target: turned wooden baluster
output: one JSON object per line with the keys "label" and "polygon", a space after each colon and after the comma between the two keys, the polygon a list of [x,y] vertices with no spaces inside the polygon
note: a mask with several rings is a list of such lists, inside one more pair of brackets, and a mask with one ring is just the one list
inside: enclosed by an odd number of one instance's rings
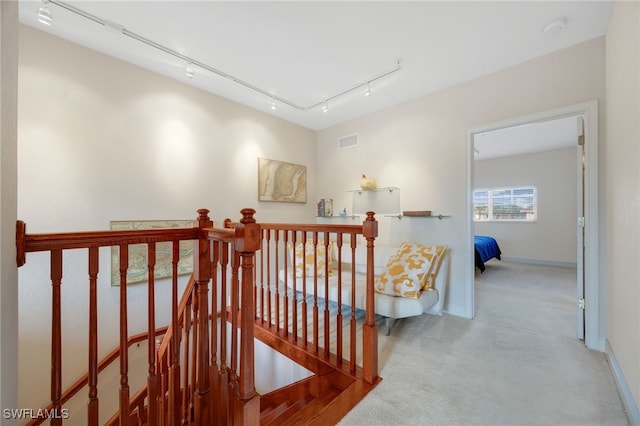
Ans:
{"label": "turned wooden baluster", "polygon": [[[328,270],[329,266],[328,255],[329,233],[325,231],[324,235],[323,242],[325,248],[324,271],[324,282],[325,288],[324,295],[325,293],[324,326],[324,351],[327,358],[330,356],[330,322],[329,299],[329,274]],[[317,257],[317,251],[316,254]]]}
{"label": "turned wooden baluster", "polygon": [[[318,280],[317,259],[317,255],[318,233],[314,231],[312,234],[313,248],[314,255],[313,258],[314,259],[313,264],[313,284],[314,288],[313,297],[313,334],[314,344],[313,348],[314,352],[319,352],[319,318],[318,295]],[[325,293],[325,297],[327,296]]]}
{"label": "turned wooden baluster", "polygon": [[363,224],[363,235],[366,239],[367,247],[367,267],[366,300],[366,316],[363,328],[363,378],[367,383],[374,384],[378,377],[378,328],[375,319],[374,256],[374,241],[378,234],[378,223],[374,217],[374,212],[366,212],[367,216]]}
{"label": "turned wooden baluster", "polygon": [[220,266],[221,274],[220,288],[221,300],[217,309],[217,314],[219,317],[218,323],[220,328],[220,355],[219,388],[220,392],[219,401],[219,409],[217,415],[217,424],[223,426],[230,424],[230,413],[229,406],[230,402],[229,391],[230,384],[229,371],[227,364],[227,301],[228,289],[227,282],[229,263],[229,256],[230,244],[226,242],[220,242],[221,248]]}
{"label": "turned wooden baluster", "polygon": [[337,266],[338,288],[338,308],[336,320],[336,356],[338,365],[342,365],[343,349],[343,332],[342,328],[343,326],[342,303],[342,254],[343,236],[341,232],[339,232],[336,237],[337,253]]}
{"label": "turned wooden baluster", "polygon": [[356,276],[355,272],[356,258],[357,235],[353,232],[350,236],[351,260],[352,269],[351,280],[351,305],[350,336],[350,372],[355,375],[356,369],[356,334],[357,330],[356,313],[356,309],[353,308],[356,302]]}
{"label": "turned wooden baluster", "polygon": [[[272,324],[272,302],[271,279],[271,230],[265,230],[266,234],[266,242],[267,260],[266,258],[267,266],[267,295],[266,293],[267,301],[267,323],[270,327]],[[277,284],[277,276],[275,281]]]}
{"label": "turned wooden baluster", "polygon": [[[257,280],[260,279],[260,283],[262,283],[262,276],[258,277],[258,261],[257,256],[253,273],[253,290],[254,308],[255,310],[253,314],[254,316],[254,320],[258,318],[257,314],[258,308],[260,301],[260,295],[261,291],[259,286]],[[260,235],[260,247],[262,247],[262,239]]]}
{"label": "turned wooden baluster", "polygon": [[[292,268],[293,286],[291,306],[292,310],[292,322],[291,320],[293,338],[296,342],[298,339],[298,317],[297,306],[298,302],[296,289],[298,288],[297,281],[297,275],[296,268],[295,255],[292,261]],[[292,240],[293,250],[295,253],[295,249],[297,241],[297,231],[293,230],[292,233]],[[285,260],[287,257],[285,255]],[[304,263],[303,266],[304,269]]]}
{"label": "turned wooden baluster", "polygon": [[212,417],[214,420],[220,411],[220,385],[217,355],[218,341],[218,328],[220,323],[218,303],[218,265],[220,254],[220,244],[216,241],[210,241],[211,259],[211,274],[212,278],[211,291],[211,322],[210,373],[210,382],[212,391],[215,396],[212,402]]}
{"label": "turned wooden baluster", "polygon": [[[302,322],[302,338],[303,344],[306,348],[308,344],[308,316],[307,293],[307,275],[306,271],[302,275],[302,295],[301,293],[302,301],[302,312],[301,316]],[[305,258],[306,254],[307,232],[303,230],[302,235],[303,258]],[[295,259],[294,261],[294,271],[295,269]]]}
{"label": "turned wooden baluster", "polygon": [[258,310],[259,314],[260,323],[263,324],[264,322],[265,308],[265,301],[264,297],[265,293],[265,283],[268,279],[268,271],[267,273],[267,277],[265,277],[266,266],[265,263],[265,249],[264,247],[265,233],[269,231],[261,230],[261,238],[260,242],[261,246],[260,263],[260,277],[259,284],[256,284],[257,290],[259,292],[259,296],[256,297],[256,314],[258,317]]}
{"label": "turned wooden baluster", "polygon": [[[158,378],[156,374],[156,362],[155,303],[155,275],[154,271],[156,262],[156,244],[152,242],[148,244],[147,248],[148,272],[148,349],[148,375],[147,379],[148,395],[148,419],[150,424],[158,424],[158,398],[159,394],[158,383]],[[177,332],[174,329],[173,333]]]}
{"label": "turned wooden baluster", "polygon": [[160,352],[160,349],[162,341],[161,339],[156,339],[155,343],[149,342],[150,346],[152,343],[155,347],[156,357],[155,364],[156,368],[155,375],[157,379],[157,383],[158,395],[156,399],[158,424],[163,424],[164,418],[163,414],[164,410],[163,398],[160,397],[160,395],[164,395],[163,380],[163,367],[162,356]]}
{"label": "turned wooden baluster", "polygon": [[190,396],[193,390],[193,387],[189,380],[190,370],[190,362],[189,355],[191,327],[192,316],[191,315],[193,299],[193,289],[189,298],[188,298],[184,312],[183,327],[183,359],[184,361],[182,393],[182,418],[183,424],[188,424],[191,420],[190,412],[191,402]]}
{"label": "turned wooden baluster", "polygon": [[[279,287],[277,276],[279,272],[279,257],[278,253],[279,241],[279,231],[275,230],[274,236],[276,241],[274,241],[275,247],[274,251],[275,255],[275,272],[276,276],[275,283],[275,311],[275,321],[276,333],[280,328],[280,298]],[[285,280],[289,277],[285,276]]]}
{"label": "turned wooden baluster", "polygon": [[[52,360],[51,369],[51,395],[52,407],[55,413],[60,413],[61,408],[62,382],[62,351],[61,312],[61,293],[62,271],[62,251],[58,249],[51,251],[51,270],[52,296],[52,339],[51,356]],[[51,421],[51,425],[57,426],[62,424],[62,417],[56,416]]]}
{"label": "turned wooden baluster", "polygon": [[[208,287],[211,276],[210,269],[210,245],[208,239],[201,234],[199,239],[194,242],[194,276],[198,297],[198,307],[197,326],[198,330],[197,361],[197,380],[195,396],[195,423],[205,425],[211,423],[209,376],[209,346]],[[207,209],[200,209],[197,224],[200,229],[213,227],[213,223],[209,218]]]}
{"label": "turned wooden baluster", "polygon": [[[282,327],[285,336],[289,336],[289,292],[285,286],[284,292],[283,301],[282,323]],[[286,260],[290,257],[286,255],[289,248],[289,231],[284,231],[284,237],[282,247],[284,248],[283,253],[282,260],[284,271],[285,278],[289,272],[289,262]],[[296,278],[295,267],[294,263],[293,270],[294,284]],[[293,249],[295,252],[295,241],[293,244]]]}
{"label": "turned wooden baluster", "polygon": [[180,252],[179,241],[172,241],[172,292],[171,315],[171,324],[173,331],[170,347],[169,396],[169,425],[176,426],[180,423],[180,417],[181,413],[180,406],[180,361],[179,357],[180,341],[181,336],[178,321],[178,307],[179,303],[178,284],[178,263],[180,259]]}
{"label": "turned wooden baluster", "polygon": [[229,379],[231,384],[230,387],[237,390],[239,370],[238,367],[238,350],[239,352],[238,329],[239,325],[238,323],[239,303],[240,280],[238,271],[240,264],[240,258],[231,243],[231,282],[230,286],[231,296],[231,322],[230,326],[231,330],[230,373]]}
{"label": "turned wooden baluster", "polygon": [[128,338],[127,297],[127,273],[129,261],[128,256],[128,245],[122,243],[119,247],[120,255],[119,259],[120,263],[120,330],[119,329],[120,337],[120,380],[119,403],[119,418],[121,426],[129,426],[130,402],[130,394],[128,380],[128,349],[127,342]]}
{"label": "turned wooden baluster", "polygon": [[97,280],[99,265],[99,250],[97,246],[89,248],[89,327],[88,376],[89,398],[87,407],[88,415],[88,425],[97,425],[99,421],[99,404],[97,396],[98,392],[97,388],[98,380],[98,346],[97,307]]}
{"label": "turned wooden baluster", "polygon": [[190,381],[191,385],[190,408],[193,412],[190,417],[195,417],[195,403],[197,383],[197,365],[199,339],[198,316],[198,294],[197,287],[194,286],[192,300],[192,332],[191,355],[191,362]]}

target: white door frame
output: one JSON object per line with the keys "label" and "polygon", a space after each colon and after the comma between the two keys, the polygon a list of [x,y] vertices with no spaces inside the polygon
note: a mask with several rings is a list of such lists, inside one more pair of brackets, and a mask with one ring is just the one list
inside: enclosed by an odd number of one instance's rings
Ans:
{"label": "white door frame", "polygon": [[585,343],[588,348],[605,352],[604,337],[600,335],[600,324],[604,324],[605,312],[600,310],[599,257],[598,230],[599,226],[598,203],[598,100],[587,102],[519,117],[511,118],[503,121],[485,124],[467,131],[467,155],[466,196],[467,204],[465,226],[466,237],[465,293],[466,297],[465,312],[469,318],[475,317],[474,285],[474,276],[475,272],[473,242],[474,231],[473,214],[474,160],[474,150],[473,139],[476,134],[508,127],[559,118],[582,115],[585,123],[585,179],[584,183],[585,195],[585,258],[584,262],[585,280]]}

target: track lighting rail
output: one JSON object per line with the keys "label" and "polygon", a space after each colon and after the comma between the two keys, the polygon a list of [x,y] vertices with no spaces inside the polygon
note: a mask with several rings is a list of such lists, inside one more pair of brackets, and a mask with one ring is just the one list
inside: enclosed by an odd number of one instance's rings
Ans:
{"label": "track lighting rail", "polygon": [[300,111],[307,111],[315,109],[321,106],[323,111],[326,112],[327,103],[332,101],[356,90],[366,87],[369,93],[371,84],[400,70],[400,60],[396,60],[396,65],[391,69],[375,76],[366,81],[359,83],[325,99],[308,106],[303,106],[272,93],[253,84],[174,50],[127,29],[121,25],[94,15],[79,8],[59,0],[42,0],[46,4],[51,3],[66,10],[105,27],[170,55],[183,61],[188,65],[196,66],[200,68],[222,77],[269,98],[273,109],[274,101],[282,103]]}

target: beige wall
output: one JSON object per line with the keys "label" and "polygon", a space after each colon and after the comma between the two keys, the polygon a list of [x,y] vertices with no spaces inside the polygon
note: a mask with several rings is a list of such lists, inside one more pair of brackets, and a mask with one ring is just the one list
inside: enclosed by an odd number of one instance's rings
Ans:
{"label": "beige wall", "polygon": [[[23,27],[20,48],[20,106],[18,179],[18,216],[27,221],[30,232],[105,228],[111,219],[190,217],[199,206],[211,208],[216,219],[235,215],[241,206],[257,207],[260,220],[309,220],[315,216],[314,203],[319,197],[334,198],[336,210],[352,205],[349,190],[357,188],[361,172],[377,177],[380,185],[400,186],[402,209],[428,209],[453,216],[449,219],[408,221],[381,217],[381,239],[415,239],[448,243],[452,248],[453,261],[447,307],[451,313],[464,315],[465,216],[469,207],[466,197],[466,131],[479,125],[595,99],[600,101],[601,180],[607,182],[606,195],[601,185],[602,215],[606,216],[608,268],[603,255],[601,270],[608,270],[608,338],[637,402],[640,394],[639,291],[638,195],[639,90],[638,3],[617,3],[607,40],[607,139],[604,135],[605,41],[600,38],[317,133],[317,152],[313,152],[314,133],[247,108]],[[21,343],[20,379],[48,375],[48,349],[34,342],[42,337],[40,324],[48,324],[48,295],[33,288],[49,281],[46,272],[36,267],[37,259],[20,270],[20,299],[41,307],[42,311],[20,305]],[[304,206],[255,203],[255,156],[264,156],[308,165],[310,202]],[[108,284],[108,267],[101,268],[101,314],[111,316],[117,299]],[[48,399],[46,386],[20,390],[20,407],[36,407]],[[87,300],[79,288],[85,277],[65,277],[65,299]],[[5,200],[11,197],[11,188],[5,188],[5,163],[2,159],[2,230],[13,229],[13,220],[5,215]],[[355,133],[360,135],[360,147],[337,151],[337,138]],[[2,402],[12,398],[4,392],[7,374],[7,347],[2,334]],[[113,324],[101,320],[101,335],[108,340],[118,339]],[[2,78],[5,85],[5,5],[2,1]],[[71,323],[83,324],[83,319],[65,318],[73,330],[70,338],[82,340],[85,332]],[[5,315],[11,308],[3,289],[1,325],[5,330]],[[85,354],[79,353],[78,370],[85,371]],[[1,147],[6,150],[5,122],[3,118]],[[210,189],[209,183],[223,178],[223,184]],[[3,250],[3,288],[7,271]],[[101,262],[108,265],[108,253],[101,254]],[[185,174],[169,176],[176,167]],[[224,205],[214,205],[220,198],[230,201]],[[68,372],[75,369],[74,360],[66,366]],[[174,146],[176,140],[186,141],[184,145]],[[111,349],[109,341],[100,350]],[[72,257],[68,262],[85,262]]]}
{"label": "beige wall", "polygon": [[504,257],[526,261],[534,261],[576,265],[577,169],[577,148],[565,149],[479,161],[475,161],[475,188],[496,188],[504,186],[533,186],[537,187],[538,207],[538,219],[534,222],[523,223],[511,222],[475,222],[475,234],[493,236],[498,242]]}
{"label": "beige wall", "polygon": [[[203,207],[211,209],[211,217],[219,223],[227,216],[238,220],[241,207],[254,207],[259,221],[287,221],[308,222],[315,217],[315,132],[226,100],[22,25],[20,29],[18,156],[18,217],[26,222],[30,233],[78,230],[108,229],[110,220],[161,219],[190,219],[196,217],[196,210]],[[48,387],[34,379],[49,375],[50,293],[47,256],[37,253],[29,256],[26,265],[19,270],[20,295],[20,407],[41,407],[49,400]],[[257,203],[257,156],[307,165],[309,203],[304,204]],[[118,289],[110,286],[110,251],[101,249],[99,288],[99,331],[101,356],[118,345]],[[87,309],[72,314],[63,307],[65,387],[86,370]],[[87,305],[86,253],[70,252],[65,258],[66,273],[63,282],[63,304]],[[146,286],[132,285],[129,289],[130,334],[136,333],[146,326]],[[170,300],[168,282],[162,282],[156,291],[157,300]],[[158,313],[160,323],[168,321],[165,311]]]}
{"label": "beige wall", "polygon": [[607,90],[607,129],[606,164],[604,168],[606,175],[607,236],[606,243],[608,259],[607,321],[608,325],[607,334],[608,341],[636,403],[636,412],[640,397],[640,292],[640,181],[639,165],[640,161],[640,10],[639,2],[617,2],[611,20],[606,42]]}
{"label": "beige wall", "polygon": [[[467,195],[467,131],[482,125],[588,101],[604,99],[604,38],[599,38],[486,76],[319,132],[318,139],[318,194],[336,199],[339,207],[350,203],[348,190],[357,187],[360,172],[377,177],[380,186],[397,186],[401,188],[402,210],[427,210],[452,215],[449,219],[427,221],[387,219],[388,225],[381,225],[389,234],[382,237],[412,240],[437,241],[451,246],[452,262],[446,306],[448,313],[469,316],[465,286],[472,278],[473,271],[466,267],[466,218],[471,209]],[[336,148],[338,137],[359,133],[360,143],[358,147],[340,151]]]}
{"label": "beige wall", "polygon": [[[17,288],[18,276],[15,260],[16,256],[15,243],[15,229],[17,202],[16,186],[17,172],[17,91],[18,63],[18,3],[3,1],[0,6],[0,182],[0,330],[0,408],[18,408],[17,395],[18,333],[17,327],[18,315],[18,292]],[[3,419],[1,424],[10,424],[9,419]]]}

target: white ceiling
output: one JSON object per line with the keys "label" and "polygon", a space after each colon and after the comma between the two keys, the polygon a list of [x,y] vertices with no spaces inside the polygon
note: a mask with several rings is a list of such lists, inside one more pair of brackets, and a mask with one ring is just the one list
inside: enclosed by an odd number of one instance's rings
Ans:
{"label": "white ceiling", "polygon": [[509,156],[520,155],[573,147],[577,147],[578,127],[578,116],[573,116],[531,123],[480,133],[474,135],[474,157],[475,161]]}
{"label": "white ceiling", "polygon": [[[68,3],[114,25],[104,26],[49,3],[54,25],[45,28],[35,17],[42,1],[20,0],[20,21],[29,25],[268,113],[315,130],[319,130],[495,71],[605,34],[613,5],[612,1],[539,1],[535,2],[437,1],[295,1],[283,2],[261,1],[72,1]],[[313,105],[391,69],[401,59],[401,70],[372,84],[372,96],[364,97],[362,87],[329,102],[327,114],[320,107],[302,111],[283,104],[271,111],[271,98],[198,67],[192,80],[185,76],[185,61],[114,31],[118,26],[303,107]],[[545,24],[562,17],[566,19],[566,29],[555,33],[543,32]]]}

